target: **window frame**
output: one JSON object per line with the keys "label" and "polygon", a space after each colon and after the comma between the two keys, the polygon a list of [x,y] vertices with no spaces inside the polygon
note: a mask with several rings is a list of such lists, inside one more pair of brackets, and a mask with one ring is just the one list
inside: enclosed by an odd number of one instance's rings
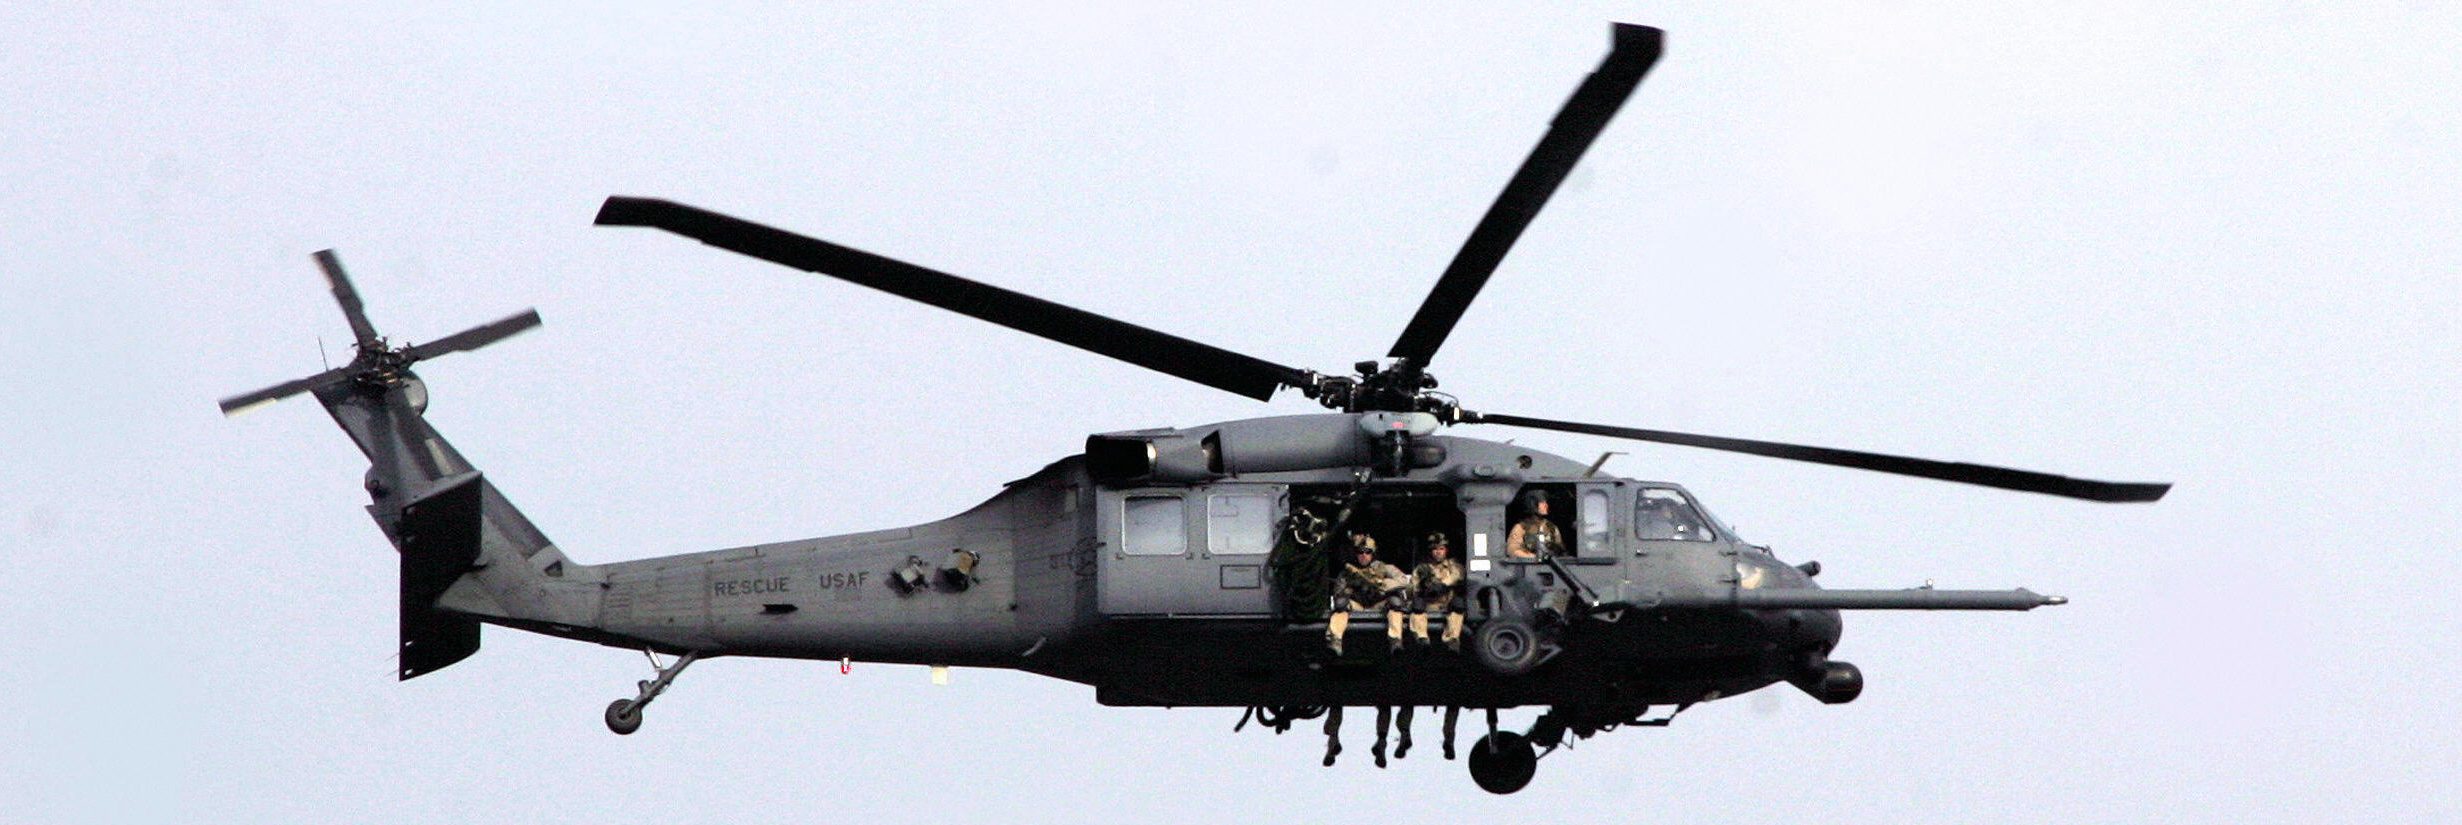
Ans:
{"label": "window frame", "polygon": [[[1120,550],[1125,555],[1135,557],[1152,557],[1189,556],[1192,550],[1189,534],[1186,496],[1179,494],[1132,494],[1122,497],[1120,520]],[[1158,533],[1140,533],[1137,513],[1139,503],[1169,501],[1178,516],[1176,523],[1176,549],[1141,549],[1140,538],[1160,537]]]}
{"label": "window frame", "polygon": [[[1641,541],[1678,541],[1702,543],[1717,542],[1727,537],[1723,527],[1686,491],[1675,486],[1645,484],[1635,490],[1632,512],[1632,528],[1635,539]],[[1643,533],[1648,522],[1642,515],[1643,509],[1652,498],[1650,494],[1657,491],[1665,491],[1673,494],[1676,499],[1691,512],[1694,522],[1701,527],[1701,536],[1697,538],[1665,537],[1652,537]]]}
{"label": "window frame", "polygon": [[[1271,553],[1276,542],[1282,496],[1271,490],[1214,490],[1206,492],[1205,521],[1205,552],[1212,556],[1259,556]],[[1216,504],[1227,499],[1251,501],[1263,509],[1262,536],[1252,539],[1257,542],[1254,549],[1224,550],[1224,539],[1233,538],[1217,528],[1218,520]],[[1248,526],[1243,515],[1236,514],[1230,518],[1241,527]]]}

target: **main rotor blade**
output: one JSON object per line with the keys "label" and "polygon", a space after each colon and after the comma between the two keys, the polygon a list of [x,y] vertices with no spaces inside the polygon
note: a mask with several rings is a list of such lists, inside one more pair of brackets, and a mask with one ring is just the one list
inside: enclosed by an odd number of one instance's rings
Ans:
{"label": "main rotor blade", "polygon": [[1520,235],[1567,176],[1661,54],[1664,34],[1658,29],[1618,23],[1613,26],[1611,53],[1568,99],[1545,134],[1466,241],[1387,355],[1426,366]]}
{"label": "main rotor blade", "polygon": [[2150,502],[2160,499],[2172,485],[2165,483],[2131,483],[2088,480],[2022,470],[1781,443],[1462,411],[1465,423],[1486,423],[1590,434],[1750,454],[2102,502]]}
{"label": "main rotor blade", "polygon": [[980,282],[667,200],[618,196],[608,198],[594,222],[599,225],[648,226],[695,238],[710,245],[859,284],[1248,397],[1267,401],[1280,386],[1303,387],[1309,381],[1305,372]]}
{"label": "main rotor blade", "polygon": [[407,358],[412,361],[423,360],[447,353],[476,349],[538,326],[542,321],[534,308],[493,322],[471,328],[437,340],[413,346],[404,351]]}
{"label": "main rotor blade", "polygon": [[359,346],[364,349],[376,344],[378,335],[364,313],[363,303],[345,274],[336,254],[331,248],[314,253],[315,259],[326,276],[337,301],[345,314],[353,331]]}
{"label": "main rotor blade", "polygon": [[220,410],[227,416],[234,416],[260,405],[271,403],[345,377],[349,374],[352,367],[347,366],[329,370],[310,377],[283,383],[253,392],[223,399],[219,403]]}

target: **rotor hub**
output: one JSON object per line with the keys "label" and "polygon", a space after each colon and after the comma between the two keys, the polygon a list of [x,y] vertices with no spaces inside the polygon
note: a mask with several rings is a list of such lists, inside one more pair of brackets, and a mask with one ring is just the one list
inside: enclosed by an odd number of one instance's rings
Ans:
{"label": "rotor hub", "polygon": [[408,367],[417,360],[408,344],[392,347],[384,337],[375,337],[367,343],[356,346],[357,353],[350,368],[354,380],[363,385],[375,388],[387,388],[400,385],[408,375]]}
{"label": "rotor hub", "polygon": [[1432,392],[1439,384],[1436,377],[1409,358],[1395,358],[1387,365],[1371,360],[1354,364],[1355,375],[1326,375],[1310,372],[1305,392],[1325,407],[1346,412],[1423,412],[1435,414],[1441,420],[1451,424],[1456,403],[1451,397]]}

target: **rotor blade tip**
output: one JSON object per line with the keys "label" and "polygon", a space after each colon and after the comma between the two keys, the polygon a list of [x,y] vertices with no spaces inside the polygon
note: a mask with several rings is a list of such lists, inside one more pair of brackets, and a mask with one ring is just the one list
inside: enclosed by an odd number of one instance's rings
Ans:
{"label": "rotor blade tip", "polygon": [[2143,484],[2131,485],[2130,496],[2121,500],[2129,502],[2153,502],[2162,499],[2173,486],[2169,483],[2147,483]]}
{"label": "rotor blade tip", "polygon": [[654,226],[653,216],[658,212],[674,208],[674,203],[663,199],[622,196],[610,196],[603,203],[594,220],[594,225],[609,226]]}
{"label": "rotor blade tip", "polygon": [[1657,28],[1633,24],[1616,23],[1612,25],[1611,48],[1620,49],[1640,47],[1656,50],[1664,44],[1664,31]]}
{"label": "rotor blade tip", "polygon": [[278,397],[263,398],[250,400],[240,396],[222,400],[219,406],[226,418],[235,417],[275,403],[282,399]]}
{"label": "rotor blade tip", "polygon": [[1628,38],[1663,36],[1664,30],[1644,25],[1620,22],[1615,22],[1610,24],[1612,33],[1620,40]]}
{"label": "rotor blade tip", "polygon": [[347,277],[342,268],[335,250],[331,248],[316,251],[312,256],[320,268],[330,280],[339,283],[347,283]]}

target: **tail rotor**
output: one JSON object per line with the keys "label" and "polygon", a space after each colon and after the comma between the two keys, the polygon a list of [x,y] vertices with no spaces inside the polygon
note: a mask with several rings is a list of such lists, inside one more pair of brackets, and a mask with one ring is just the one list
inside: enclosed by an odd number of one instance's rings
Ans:
{"label": "tail rotor", "polygon": [[476,349],[541,325],[540,317],[534,308],[422,344],[390,345],[366,317],[363,304],[333,250],[327,249],[314,254],[355,336],[355,355],[351,363],[309,377],[222,399],[218,406],[228,417],[298,394],[352,381],[374,388],[396,385],[408,375],[407,370],[414,363],[445,354]]}

